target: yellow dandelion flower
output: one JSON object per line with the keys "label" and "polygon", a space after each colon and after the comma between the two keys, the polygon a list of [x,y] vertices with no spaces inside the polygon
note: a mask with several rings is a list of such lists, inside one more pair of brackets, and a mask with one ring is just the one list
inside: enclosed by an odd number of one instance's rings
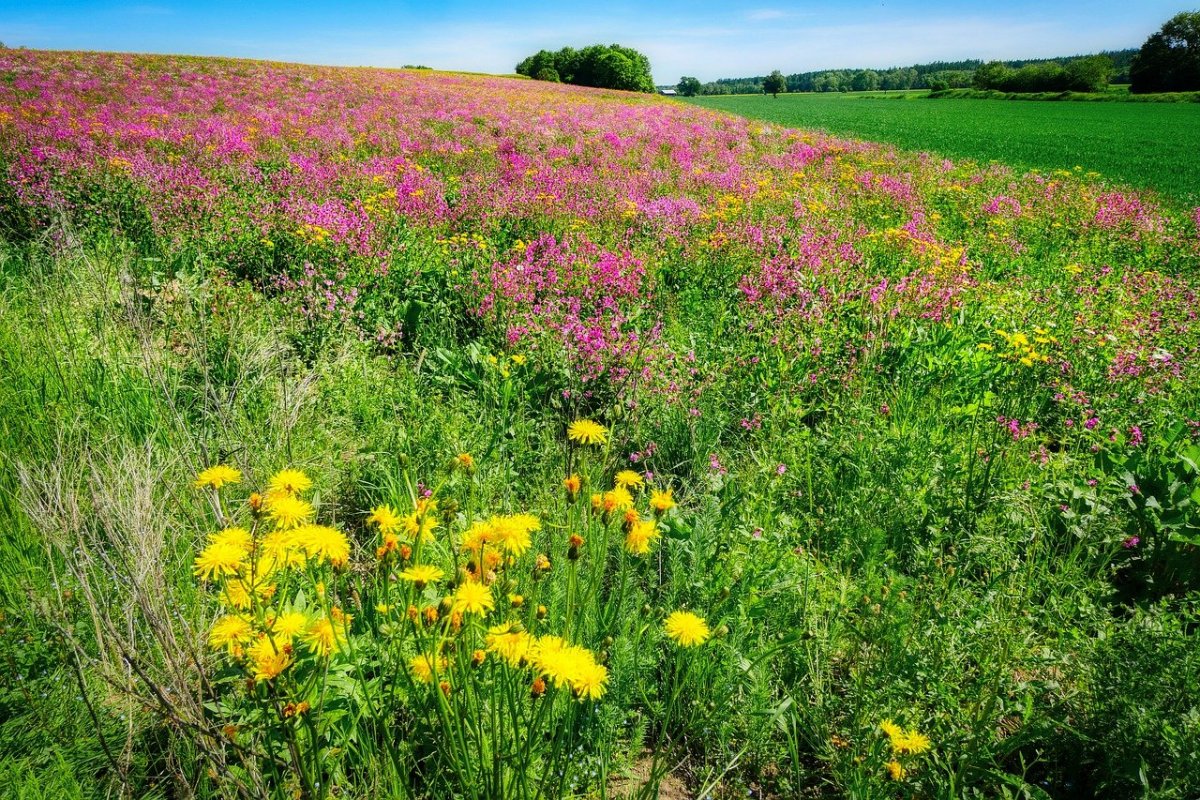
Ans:
{"label": "yellow dandelion flower", "polygon": [[662,515],[672,508],[676,506],[673,496],[673,490],[669,488],[665,490],[653,490],[649,502],[652,509],[657,515]]}
{"label": "yellow dandelion flower", "polygon": [[305,565],[307,558],[302,546],[297,540],[294,530],[277,530],[269,533],[263,538],[260,544],[260,550],[264,560],[269,561],[274,569],[293,568],[299,568]]}
{"label": "yellow dandelion flower", "polygon": [[278,529],[285,530],[297,527],[306,522],[314,516],[315,512],[312,505],[290,493],[282,492],[273,492],[267,496],[265,503],[268,517],[275,522]]}
{"label": "yellow dandelion flower", "polygon": [[430,565],[413,565],[402,571],[399,575],[400,578],[415,583],[418,589],[424,588],[425,585],[436,582],[444,576],[444,571],[437,567]]}
{"label": "yellow dandelion flower", "polygon": [[903,735],[903,729],[888,718],[880,722],[879,727],[890,740],[894,740]]}
{"label": "yellow dandelion flower", "polygon": [[223,585],[224,598],[227,604],[240,610],[245,610],[250,608],[252,604],[252,594],[262,600],[270,599],[276,590],[275,584],[265,581],[260,581],[256,584],[251,584],[241,579],[227,579]]}
{"label": "yellow dandelion flower", "polygon": [[581,477],[577,474],[573,474],[563,479],[563,486],[564,488],[572,499],[579,493],[581,486]]}
{"label": "yellow dandelion flower", "polygon": [[377,506],[373,509],[367,519],[368,523],[375,523],[378,527],[381,534],[385,535],[398,533],[401,529],[403,524],[401,518],[391,506],[386,504]]}
{"label": "yellow dandelion flower", "polygon": [[931,742],[929,738],[915,729],[910,729],[895,737],[890,737],[893,750],[897,753],[911,755],[921,754],[929,750],[931,746]]}
{"label": "yellow dandelion flower", "polygon": [[276,617],[267,625],[272,636],[278,644],[281,641],[288,643],[305,631],[309,624],[309,619],[304,613],[295,611],[285,613]]}
{"label": "yellow dandelion flower", "polygon": [[208,539],[209,545],[224,544],[232,545],[239,548],[248,553],[251,547],[252,541],[251,535],[246,529],[239,527],[228,527],[219,532],[209,535]]}
{"label": "yellow dandelion flower", "polygon": [[254,680],[265,681],[272,680],[284,671],[291,663],[291,647],[275,644],[267,636],[262,636],[249,648],[248,653],[253,669]]}
{"label": "yellow dandelion flower", "polygon": [[318,525],[305,525],[294,530],[294,535],[298,544],[302,547],[307,556],[316,560],[320,563],[327,561],[335,567],[343,566],[348,562],[350,551],[349,541],[343,533],[331,527]]}
{"label": "yellow dandelion flower", "polygon": [[587,445],[603,445],[607,440],[608,432],[605,427],[591,420],[581,419],[571,423],[567,431],[568,438],[574,443]]}
{"label": "yellow dandelion flower", "polygon": [[534,515],[524,513],[515,515],[494,517],[490,520],[493,540],[503,547],[505,551],[517,556],[521,555],[531,547],[531,533],[541,528],[540,520]]}
{"label": "yellow dandelion flower", "polygon": [[901,781],[907,776],[907,770],[897,761],[893,760],[888,762],[885,766],[886,771],[890,779],[894,781]]}
{"label": "yellow dandelion flower", "polygon": [[666,618],[664,625],[664,629],[668,637],[684,647],[693,647],[703,644],[710,636],[710,631],[705,620],[692,612],[682,611],[675,611]]}
{"label": "yellow dandelion flower", "polygon": [[455,466],[466,472],[470,473],[474,472],[476,465],[475,459],[470,453],[462,452],[455,457]]}
{"label": "yellow dandelion flower", "polygon": [[644,484],[644,479],[642,475],[635,471],[626,469],[617,473],[614,480],[617,487],[628,489],[632,489],[641,488]]}
{"label": "yellow dandelion flower", "polygon": [[602,697],[605,692],[608,679],[608,671],[606,667],[592,660],[583,665],[572,685],[573,692],[581,699],[596,700]]}
{"label": "yellow dandelion flower", "polygon": [[345,629],[340,625],[335,626],[328,617],[322,617],[311,622],[305,633],[304,638],[309,650],[315,654],[326,657],[339,651],[345,640]]}
{"label": "yellow dandelion flower", "polygon": [[268,487],[271,493],[297,495],[311,488],[313,482],[302,470],[286,469],[275,474],[268,482]]}
{"label": "yellow dandelion flower", "polygon": [[243,474],[237,469],[224,465],[216,465],[201,471],[195,479],[193,484],[196,489],[211,488],[217,491],[226,485],[240,483]]}
{"label": "yellow dandelion flower", "polygon": [[648,554],[654,541],[661,536],[654,520],[639,520],[631,525],[626,536],[625,545],[627,551],[634,555],[644,555]]}
{"label": "yellow dandelion flower", "polygon": [[440,523],[433,513],[417,511],[408,515],[404,519],[404,527],[407,534],[414,539],[419,538],[424,543],[429,543],[435,540],[434,531]]}
{"label": "yellow dandelion flower", "polygon": [[490,588],[477,581],[468,580],[462,583],[455,592],[452,603],[452,611],[460,613],[484,614],[494,609],[495,605]]}
{"label": "yellow dandelion flower", "polygon": [[209,646],[215,650],[227,648],[232,655],[243,644],[249,642],[253,635],[253,629],[248,619],[238,615],[227,615],[216,620],[209,632],[208,639]]}
{"label": "yellow dandelion flower", "polygon": [[474,522],[464,535],[462,545],[463,548],[477,553],[482,548],[494,540],[494,530],[490,520],[488,521],[478,521]]}
{"label": "yellow dandelion flower", "polygon": [[486,649],[490,652],[497,654],[512,667],[517,668],[528,655],[533,642],[532,636],[523,630],[515,630],[512,623],[506,623],[489,628],[486,638]]}
{"label": "yellow dandelion flower", "polygon": [[435,660],[433,656],[426,654],[422,654],[412,658],[409,663],[410,669],[414,678],[421,683],[432,683],[435,674],[446,671],[448,664],[447,659],[442,657]]}
{"label": "yellow dandelion flower", "polygon": [[247,551],[243,548],[227,542],[208,545],[194,561],[194,572],[196,576],[206,581],[225,576],[236,574],[247,566],[246,561],[248,557]]}
{"label": "yellow dandelion flower", "polygon": [[604,512],[610,514],[615,512],[624,511],[633,508],[634,502],[632,496],[628,490],[623,487],[617,487],[604,493],[601,502],[601,507]]}

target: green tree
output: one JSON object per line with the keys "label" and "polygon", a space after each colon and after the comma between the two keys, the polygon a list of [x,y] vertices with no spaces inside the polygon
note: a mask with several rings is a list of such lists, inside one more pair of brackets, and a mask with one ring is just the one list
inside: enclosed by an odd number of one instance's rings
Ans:
{"label": "green tree", "polygon": [[854,91],[874,91],[878,89],[880,85],[880,77],[878,73],[873,70],[859,70],[852,79],[851,86]]}
{"label": "green tree", "polygon": [[1200,10],[1178,14],[1162,26],[1161,30],[1149,36],[1130,66],[1131,91],[1137,93],[1200,90]]}
{"label": "green tree", "polygon": [[683,96],[697,96],[701,91],[701,84],[697,78],[688,76],[683,76],[677,85],[677,92]]}
{"label": "green tree", "polygon": [[561,82],[561,77],[555,68],[551,67],[541,67],[533,76],[533,78],[540,81],[555,82]]}
{"label": "green tree", "polygon": [[766,77],[763,84],[763,92],[772,94],[772,96],[777,98],[778,93],[787,91],[786,80],[782,73],[778,70],[774,70],[771,74]]}
{"label": "green tree", "polygon": [[521,61],[516,67],[516,73],[536,77],[544,74],[545,78],[553,81],[552,74],[563,82],[585,86],[651,93],[655,91],[649,61],[645,55],[636,50],[616,44],[606,45],[592,45],[579,50],[567,47],[555,52],[543,50]]}
{"label": "green tree", "polygon": [[1068,87],[1071,91],[1086,92],[1097,92],[1104,91],[1107,87],[1114,71],[1114,64],[1112,58],[1106,55],[1096,55],[1072,60],[1066,65],[1065,70]]}

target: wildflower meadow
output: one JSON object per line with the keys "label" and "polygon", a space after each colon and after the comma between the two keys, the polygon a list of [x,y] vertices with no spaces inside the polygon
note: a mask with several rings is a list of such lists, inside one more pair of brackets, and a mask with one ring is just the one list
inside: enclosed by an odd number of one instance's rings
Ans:
{"label": "wildflower meadow", "polygon": [[765,124],[661,98],[511,78],[198,58],[0,49],[0,784],[5,798],[260,798],[1194,798],[1200,795],[1200,210],[1078,170],[1026,172]]}

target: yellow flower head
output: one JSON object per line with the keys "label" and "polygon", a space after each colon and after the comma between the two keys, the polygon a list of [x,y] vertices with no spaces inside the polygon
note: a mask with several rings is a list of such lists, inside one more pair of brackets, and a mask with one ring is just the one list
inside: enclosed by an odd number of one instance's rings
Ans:
{"label": "yellow flower head", "polygon": [[309,520],[315,513],[312,505],[290,493],[282,492],[273,492],[266,497],[267,516],[276,523],[277,528],[284,530],[294,528]]}
{"label": "yellow flower head", "polygon": [[886,771],[890,779],[894,781],[901,781],[907,776],[907,770],[897,761],[893,760],[888,762],[885,766]]}
{"label": "yellow flower head", "polygon": [[239,646],[248,642],[253,635],[253,629],[248,619],[238,615],[226,615],[216,621],[210,631],[208,637],[209,646],[215,650],[225,647],[232,654],[239,650]]}
{"label": "yellow flower head", "polygon": [[890,740],[894,740],[903,735],[903,728],[897,725],[891,719],[886,719],[881,721],[879,727]]}
{"label": "yellow flower head", "polygon": [[661,515],[673,508],[676,504],[673,498],[673,493],[671,488],[664,490],[653,490],[649,501],[652,509],[657,515]]}
{"label": "yellow flower head", "polygon": [[311,622],[305,633],[304,638],[309,650],[315,654],[325,657],[337,652],[345,642],[345,630],[343,625],[336,625],[327,617],[322,617]]}
{"label": "yellow flower head", "polygon": [[483,614],[494,609],[495,605],[490,588],[477,581],[468,580],[463,582],[454,593],[451,611],[461,613]]}
{"label": "yellow flower head", "polygon": [[227,541],[208,545],[194,561],[194,572],[197,577],[207,580],[235,574],[247,566],[248,553],[245,549]]}
{"label": "yellow flower head", "polygon": [[666,618],[664,628],[667,636],[683,647],[694,647],[703,644],[711,636],[706,621],[692,612],[682,611],[675,611]]}
{"label": "yellow flower head", "polygon": [[607,440],[608,432],[603,426],[591,420],[581,419],[573,422],[568,426],[567,435],[569,440],[578,444],[591,445],[603,445]]}
{"label": "yellow flower head", "polygon": [[489,522],[492,528],[491,539],[501,545],[506,552],[519,557],[531,547],[531,533],[541,528],[540,520],[534,515],[524,513],[515,515],[493,517]]}
{"label": "yellow flower head", "polygon": [[572,683],[572,688],[576,695],[580,699],[596,700],[602,697],[605,691],[608,680],[608,671],[606,667],[592,660],[582,666],[577,677]]}
{"label": "yellow flower head", "polygon": [[394,534],[400,531],[403,524],[402,520],[395,510],[388,504],[376,506],[366,520],[370,523],[374,523],[378,526],[379,530],[382,535]]}
{"label": "yellow flower head", "polygon": [[265,636],[261,636],[250,648],[248,653],[253,669],[254,680],[268,681],[273,679],[283,672],[291,663],[291,653],[290,648],[282,645]]}
{"label": "yellow flower head", "polygon": [[627,489],[621,487],[617,487],[604,493],[601,500],[601,507],[605,514],[611,514],[615,512],[624,511],[633,508],[634,503],[632,496]]}
{"label": "yellow flower head", "polygon": [[529,633],[523,630],[514,630],[513,623],[507,623],[489,628],[486,638],[486,647],[488,651],[498,655],[513,668],[519,667],[524,659],[528,656],[533,640]]}
{"label": "yellow flower head", "polygon": [[208,539],[209,545],[222,544],[228,544],[239,548],[248,553],[251,547],[252,542],[250,533],[246,529],[239,527],[228,527],[217,533],[209,535]]}
{"label": "yellow flower head", "polygon": [[581,477],[577,474],[573,474],[563,479],[563,487],[572,498],[580,492],[581,484]]}
{"label": "yellow flower head", "polygon": [[217,490],[228,484],[236,484],[241,481],[242,473],[238,470],[226,465],[216,465],[200,471],[193,484],[196,489],[209,488]]}
{"label": "yellow flower head", "polygon": [[411,672],[416,680],[423,683],[431,683],[435,674],[444,672],[448,667],[447,659],[442,657],[435,660],[433,656],[426,654],[422,654],[412,658],[409,663]]}
{"label": "yellow flower head", "polygon": [[309,558],[314,559],[319,563],[327,562],[336,567],[344,566],[348,562],[350,551],[349,541],[343,533],[331,527],[318,525],[304,525],[294,530],[293,534],[297,543]]}
{"label": "yellow flower head", "polygon": [[269,533],[261,540],[260,547],[263,560],[269,561],[274,569],[303,567],[307,560],[306,553],[297,538],[294,530],[276,530]]}
{"label": "yellow flower head", "polygon": [[268,487],[271,493],[298,495],[312,487],[312,481],[302,470],[286,469],[277,473],[269,480]]}
{"label": "yellow flower head", "polygon": [[635,471],[626,469],[617,473],[615,477],[615,486],[627,489],[634,489],[642,487],[644,484],[643,476]]}
{"label": "yellow flower head", "polygon": [[929,750],[931,746],[931,742],[929,738],[915,729],[910,729],[895,737],[890,737],[893,750],[900,754],[915,755],[923,753]]}
{"label": "yellow flower head", "polygon": [[429,565],[413,565],[402,571],[399,575],[400,578],[415,583],[419,589],[430,583],[433,583],[441,579],[444,575],[444,571],[435,566]]}
{"label": "yellow flower head", "polygon": [[284,642],[290,644],[292,640],[305,631],[309,624],[309,618],[303,613],[294,611],[285,613],[276,617],[269,622],[268,628],[276,643]]}
{"label": "yellow flower head", "polygon": [[455,457],[455,466],[468,473],[473,473],[476,468],[476,463],[474,458],[470,453],[462,452]]}
{"label": "yellow flower head", "polygon": [[660,537],[657,525],[653,520],[639,520],[631,525],[626,536],[625,545],[627,551],[634,555],[647,555],[654,541]]}

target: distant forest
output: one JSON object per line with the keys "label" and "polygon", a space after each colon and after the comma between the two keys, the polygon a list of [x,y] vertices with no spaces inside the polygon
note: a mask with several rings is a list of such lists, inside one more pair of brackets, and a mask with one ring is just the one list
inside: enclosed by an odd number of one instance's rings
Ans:
{"label": "distant forest", "polygon": [[[787,92],[833,92],[886,90],[970,88],[976,71],[984,63],[981,59],[951,62],[940,61],[881,70],[863,69],[824,70],[785,75]],[[726,78],[702,84],[698,93],[705,95],[762,93],[766,75],[743,78]],[[1105,51],[1098,55],[1108,56],[1113,62],[1112,83],[1129,83],[1129,72],[1132,59],[1138,52],[1137,48],[1115,51]],[[1054,59],[1033,59],[1000,62],[1014,71],[1026,66],[1070,62],[1086,56],[1072,56]]]}

